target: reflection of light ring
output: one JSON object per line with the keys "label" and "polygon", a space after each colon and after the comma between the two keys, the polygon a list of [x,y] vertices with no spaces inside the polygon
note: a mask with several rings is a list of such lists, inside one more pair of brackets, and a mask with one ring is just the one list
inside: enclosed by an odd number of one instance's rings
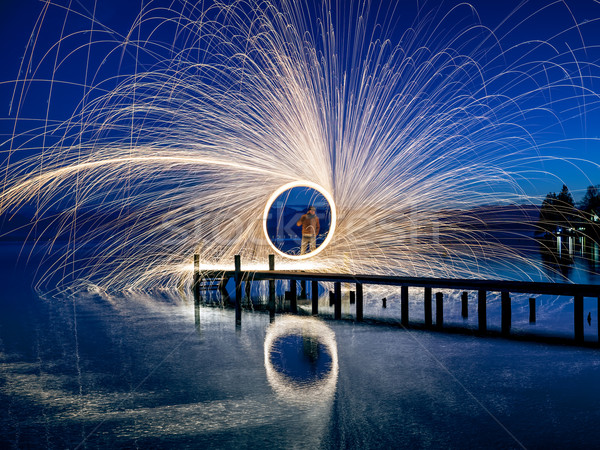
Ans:
{"label": "reflection of light ring", "polygon": [[[310,317],[280,316],[268,327],[264,345],[264,354],[266,374],[270,385],[279,396],[290,403],[307,406],[323,404],[332,399],[336,389],[338,374],[338,363],[337,346],[334,333],[329,327],[319,320]],[[324,376],[310,383],[297,383],[278,371],[271,362],[271,353],[273,349],[273,344],[279,339],[291,335],[299,335],[312,337],[325,347],[331,358],[331,368]]]}
{"label": "reflection of light ring", "polygon": [[[308,181],[296,181],[284,185],[277,189],[271,196],[267,202],[264,212],[263,219],[263,228],[265,236],[270,245],[276,253],[286,258],[299,260],[309,258],[314,256],[321,252],[328,245],[332,238],[335,230],[337,218],[335,204],[331,195],[331,194],[318,184]],[[267,229],[267,220],[270,209],[275,200],[285,191],[295,187],[306,187],[314,189],[324,196],[329,204],[331,212],[331,222],[327,236],[321,245],[313,251],[303,255],[291,255],[281,251],[274,245],[269,236]]]}

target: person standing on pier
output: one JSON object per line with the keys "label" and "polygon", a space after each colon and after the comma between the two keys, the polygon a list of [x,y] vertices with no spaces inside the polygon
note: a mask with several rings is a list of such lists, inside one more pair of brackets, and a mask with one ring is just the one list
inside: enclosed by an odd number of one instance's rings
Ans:
{"label": "person standing on pier", "polygon": [[316,249],[316,238],[320,229],[320,225],[318,217],[316,215],[316,209],[314,206],[310,206],[307,213],[301,216],[296,225],[302,227],[302,237],[300,250],[300,254],[302,255],[306,254],[306,248],[308,247],[310,253]]}

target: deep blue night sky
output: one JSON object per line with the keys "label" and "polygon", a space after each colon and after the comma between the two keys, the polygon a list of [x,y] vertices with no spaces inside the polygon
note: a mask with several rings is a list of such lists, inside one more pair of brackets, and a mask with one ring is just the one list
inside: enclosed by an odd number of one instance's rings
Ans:
{"label": "deep blue night sky", "polygon": [[[533,1],[515,11],[521,1],[490,2],[485,0],[477,0],[470,3],[476,8],[482,24],[494,31],[505,48],[523,41],[533,39],[550,39],[572,26],[575,20],[585,25],[564,33],[552,41],[560,53],[572,48],[580,60],[584,53],[580,51],[582,37],[587,48],[585,55],[588,62],[598,63],[600,59],[600,33],[595,32],[600,26],[600,22],[591,23],[600,17],[600,4],[594,0],[562,2],[558,1],[545,8],[549,2]],[[593,165],[600,163],[600,139],[598,105],[583,104],[578,94],[573,93],[571,121],[564,115],[560,117],[560,127],[548,123],[548,141],[566,140],[540,149],[543,154],[560,158],[554,162],[545,162],[539,166],[540,170],[550,172],[553,176],[542,174],[522,180],[520,184],[528,195],[542,196],[549,191],[559,191],[563,181],[569,186],[576,200],[582,197],[587,185],[600,183],[600,170]],[[12,100],[12,81],[19,75],[19,67],[30,36],[44,3],[36,0],[3,0],[0,4],[0,30],[3,62],[0,66],[0,127],[3,159],[9,146],[6,141],[11,135],[18,99]],[[391,39],[400,39],[404,30],[414,21],[417,14],[417,5],[421,6],[420,18],[429,10],[437,10],[436,17],[443,17],[443,13],[461,2],[421,2],[414,0],[399,3],[394,15],[381,14],[379,18]],[[124,1],[103,0],[96,5],[97,20],[118,33],[127,33],[139,10],[141,1]],[[84,89],[80,87],[55,85],[50,117],[59,120],[67,119],[77,107]],[[35,60],[39,61],[42,53],[60,36],[65,14],[64,8],[52,7],[44,18],[44,24],[38,40]],[[33,84],[20,115],[24,117],[44,117],[48,90],[48,83]],[[85,51],[69,58],[69,64],[58,69],[56,78],[78,82],[84,79]],[[96,80],[118,73],[127,73],[132,69],[131,58],[114,56],[99,68]],[[70,13],[66,32],[89,28],[89,21]],[[45,79],[50,76],[54,58],[53,54],[38,69],[38,78]],[[92,0],[74,0],[73,10],[92,12],[95,8]],[[476,23],[467,6],[461,6],[454,14],[470,23]],[[103,45],[98,45],[90,56],[97,66],[103,54]],[[579,161],[573,164],[562,161],[563,156],[592,162]],[[596,80],[588,85],[600,93],[600,81]],[[56,5],[69,5],[69,0],[55,0]],[[162,5],[171,2],[149,2],[143,4]],[[89,34],[81,36],[80,42],[85,43]],[[88,73],[88,80],[94,76]],[[442,29],[440,35],[447,31]]]}

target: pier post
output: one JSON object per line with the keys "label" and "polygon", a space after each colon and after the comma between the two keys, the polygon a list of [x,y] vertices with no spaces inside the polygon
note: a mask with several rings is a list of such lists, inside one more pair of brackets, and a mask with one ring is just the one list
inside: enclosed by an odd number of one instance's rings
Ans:
{"label": "pier post", "polygon": [[404,326],[408,326],[409,322],[409,304],[408,300],[409,296],[408,291],[408,286],[404,285],[401,288],[401,324]]}
{"label": "pier post", "polygon": [[318,315],[318,309],[319,291],[319,287],[318,280],[314,279],[316,280],[312,280],[311,285],[312,291],[311,295],[312,309],[312,314],[314,315]]}
{"label": "pier post", "polygon": [[356,303],[356,295],[355,291],[351,291],[353,290],[349,291],[349,301],[351,305]]}
{"label": "pier post", "polygon": [[574,337],[576,342],[581,343],[584,341],[584,323],[583,300],[583,296],[579,295],[574,295]]}
{"label": "pier post", "polygon": [[300,299],[307,299],[306,284],[306,279],[305,281],[304,279],[300,281]]}
{"label": "pier post", "polygon": [[195,301],[194,306],[194,315],[195,327],[198,332],[202,331],[201,330],[200,315],[200,303],[199,301]]}
{"label": "pier post", "polygon": [[297,313],[297,289],[296,280],[291,278],[290,283],[290,308],[292,313]]}
{"label": "pier post", "polygon": [[468,292],[464,291],[463,293],[462,291],[461,304],[461,314],[463,319],[467,319],[468,317]]}
{"label": "pier post", "polygon": [[[275,311],[275,300],[276,296],[275,287],[275,281],[276,280],[272,279],[268,281],[269,298],[268,301],[268,307],[270,315],[274,315]],[[269,270],[274,272],[275,268],[275,255],[271,253],[268,257],[269,265]]]}
{"label": "pier post", "polygon": [[486,308],[487,304],[486,305],[486,300],[487,292],[484,290],[478,290],[478,326],[480,332],[487,332]]}
{"label": "pier post", "polygon": [[363,319],[363,284],[361,283],[356,283],[356,320],[358,321],[362,321]]}
{"label": "pier post", "polygon": [[241,255],[235,255],[234,258],[235,273],[234,277],[235,283],[235,316],[236,326],[241,326],[241,303],[242,299],[241,274]]}
{"label": "pier post", "polygon": [[218,286],[218,290],[220,294],[222,304],[227,304],[231,302],[231,299],[227,290],[226,286],[231,277],[224,277],[219,281]]}
{"label": "pier post", "polygon": [[330,307],[334,305],[335,303],[335,298],[334,293],[333,291],[329,291],[329,305]]}
{"label": "pier post", "polygon": [[194,305],[194,312],[195,326],[197,331],[200,331],[200,288],[199,259],[199,254],[194,254],[193,259],[193,267],[194,265],[193,274],[193,283]]}
{"label": "pier post", "polygon": [[247,304],[248,306],[251,302],[251,282],[249,277],[248,276],[245,280],[244,285],[247,302]]}
{"label": "pier post", "polygon": [[334,318],[337,319],[341,319],[341,282],[335,282],[334,285]]}
{"label": "pier post", "polygon": [[535,298],[529,298],[529,323],[535,323],[536,321],[536,307]]}
{"label": "pier post", "polygon": [[200,285],[199,262],[199,254],[194,254],[193,257],[193,286],[192,284],[194,298],[195,302],[199,302],[200,296]]}
{"label": "pier post", "polygon": [[503,291],[501,294],[501,333],[506,336],[510,334],[511,322],[511,300],[509,292]]}
{"label": "pier post", "polygon": [[432,287],[424,287],[424,314],[425,326],[431,327],[432,323]]}
{"label": "pier post", "polygon": [[437,291],[436,296],[436,328],[442,329],[443,325],[443,293]]}

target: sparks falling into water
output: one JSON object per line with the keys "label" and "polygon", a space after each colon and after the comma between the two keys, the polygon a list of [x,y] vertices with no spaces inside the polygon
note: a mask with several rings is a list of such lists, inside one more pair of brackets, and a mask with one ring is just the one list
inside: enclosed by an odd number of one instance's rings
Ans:
{"label": "sparks falling into water", "polygon": [[[584,30],[599,25],[598,18],[583,24],[571,17],[568,26],[529,42],[512,42],[511,27],[525,26],[536,17],[515,12],[497,29],[486,28],[470,5],[420,11],[413,25],[398,33],[400,11],[369,9],[367,3],[344,7],[327,0],[310,5],[290,0],[271,3],[250,0],[199,5],[185,2],[147,2],[125,35],[102,24],[93,10],[46,2],[23,62],[24,73],[16,84],[12,105],[13,135],[2,147],[7,153],[0,207],[2,214],[30,205],[35,208],[34,238],[52,240],[48,252],[62,255],[47,265],[42,280],[59,278],[62,285],[125,288],[171,287],[188,281],[192,254],[200,252],[202,267],[231,267],[234,254],[241,254],[244,268],[264,267],[271,249],[263,232],[263,211],[272,194],[285,184],[305,180],[321,186],[334,198],[338,224],[327,248],[306,261],[279,261],[277,267],[426,276],[494,276],[486,261],[499,262],[507,267],[533,263],[517,252],[463,226],[465,215],[477,205],[535,202],[522,189],[523,181],[539,168],[539,161],[554,159],[543,150],[561,140],[555,132],[566,120],[580,119],[599,105],[595,86],[600,70],[587,55],[595,47],[584,40]],[[67,120],[54,121],[50,108],[72,81],[59,75],[85,68],[79,90],[80,100]],[[50,65],[48,104],[37,127],[28,125],[27,101]],[[40,34],[50,26],[46,14],[63,14],[61,37],[41,52]],[[558,1],[550,7],[569,13],[568,5]]]}

